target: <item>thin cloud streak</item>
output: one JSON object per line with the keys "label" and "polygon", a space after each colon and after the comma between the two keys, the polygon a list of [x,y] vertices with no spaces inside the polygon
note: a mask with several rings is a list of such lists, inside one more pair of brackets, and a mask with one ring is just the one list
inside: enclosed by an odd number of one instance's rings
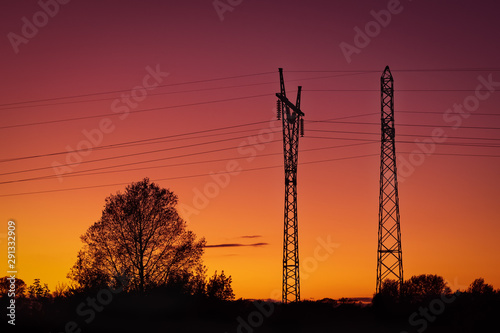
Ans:
{"label": "thin cloud streak", "polygon": [[210,245],[206,245],[205,248],[217,248],[236,247],[249,247],[247,246],[256,247],[269,245],[269,243],[265,243],[261,242],[261,243],[246,244],[236,243],[226,243]]}

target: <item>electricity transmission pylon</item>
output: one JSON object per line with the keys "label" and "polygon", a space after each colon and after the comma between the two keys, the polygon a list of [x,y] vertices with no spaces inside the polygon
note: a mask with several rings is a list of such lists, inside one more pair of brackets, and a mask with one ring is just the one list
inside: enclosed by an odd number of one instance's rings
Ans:
{"label": "electricity transmission pylon", "polygon": [[299,259],[298,242],[297,190],[297,170],[298,158],[299,126],[300,128],[300,134],[303,135],[303,118],[304,114],[300,109],[301,86],[298,87],[297,100],[295,105],[288,100],[286,95],[282,68],[279,68],[280,82],[280,93],[275,94],[278,98],[277,105],[277,118],[282,120],[283,132],[284,165],[285,177],[285,196],[284,219],[283,272],[282,297],[282,302],[300,301]]}
{"label": "electricity transmission pylon", "polygon": [[388,65],[381,76],[381,127],[382,131],[381,138],[380,188],[379,203],[378,249],[377,256],[377,272],[376,293],[380,291],[383,281],[387,279],[395,279],[399,284],[400,293],[403,282],[403,272],[399,206],[397,172],[396,163],[395,138],[394,115],[394,99],[393,78]]}

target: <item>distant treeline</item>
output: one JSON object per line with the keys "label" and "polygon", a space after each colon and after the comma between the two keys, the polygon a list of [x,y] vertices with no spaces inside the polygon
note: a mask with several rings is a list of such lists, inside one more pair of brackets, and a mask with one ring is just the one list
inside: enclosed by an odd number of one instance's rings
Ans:
{"label": "distant treeline", "polygon": [[[143,292],[128,291],[112,286],[91,290],[58,290],[51,293],[39,280],[25,289],[24,296],[16,299],[16,331],[29,332],[75,332],[233,332],[242,333],[265,332],[381,332],[385,333],[396,332],[487,332],[489,327],[497,327],[496,319],[500,310],[500,293],[482,279],[476,279],[464,290],[451,290],[440,276],[432,275],[413,276],[401,286],[394,281],[385,281],[379,294],[374,295],[372,303],[367,305],[355,300],[344,298],[336,300],[326,298],[321,300],[284,304],[277,302],[226,299],[220,294],[193,291],[183,287],[182,283],[168,285]],[[2,288],[1,307],[5,310],[10,298]]]}

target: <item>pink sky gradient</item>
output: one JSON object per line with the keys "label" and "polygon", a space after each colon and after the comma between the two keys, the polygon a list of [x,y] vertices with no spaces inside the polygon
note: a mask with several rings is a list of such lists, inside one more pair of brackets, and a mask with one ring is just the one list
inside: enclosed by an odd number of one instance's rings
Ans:
{"label": "pink sky gradient", "polygon": [[[94,132],[106,118],[113,129],[102,135],[99,146],[257,122],[261,124],[229,130],[233,134],[114,149],[93,149],[72,172],[225,148],[218,152],[155,162],[142,166],[184,165],[132,171],[47,179],[0,184],[1,235],[9,218],[18,222],[18,276],[30,284],[38,277],[53,289],[58,281],[63,283],[81,245],[79,237],[100,216],[106,196],[126,188],[122,185],[17,196],[13,194],[111,184],[126,184],[147,177],[157,181],[177,194],[184,207],[195,205],[196,193],[215,181],[209,173],[225,171],[231,159],[242,173],[234,174],[196,215],[183,211],[191,229],[210,244],[234,243],[267,245],[207,248],[204,258],[210,274],[220,269],[232,276],[236,297],[268,298],[281,288],[283,221],[283,163],[280,127],[275,118],[275,94],[279,89],[278,67],[283,67],[289,99],[295,99],[297,85],[303,85],[302,104],[306,122],[306,136],[300,139],[298,180],[300,259],[311,264],[301,281],[302,298],[371,296],[375,288],[380,143],[321,150],[310,149],[367,142],[359,139],[379,140],[380,75],[387,64],[394,74],[398,162],[402,171],[412,152],[420,148],[412,141],[430,139],[433,130],[440,127],[449,138],[399,183],[404,277],[426,273],[443,275],[453,289],[463,288],[479,276],[500,289],[499,255],[500,139],[499,92],[493,92],[459,122],[443,119],[444,112],[469,98],[484,79],[500,83],[497,2],[401,1],[398,13],[348,62],[341,49],[341,42],[355,46],[355,27],[362,29],[375,18],[371,13],[386,10],[392,1],[242,1],[220,17],[211,1],[72,1],[59,7],[58,12],[15,52],[7,34],[22,34],[23,16],[32,22],[33,15],[42,10],[37,1],[11,2],[0,14],[2,69],[2,126],[7,126],[98,115],[89,119],[0,129],[3,159],[47,154],[74,149],[86,138],[82,131]],[[148,95],[131,110],[156,109],[130,114],[124,119],[113,113],[113,101],[143,85],[148,66],[170,74],[161,77],[161,86],[147,91]],[[1,163],[1,174],[39,167],[43,170],[0,176],[0,182],[53,175],[52,163],[64,163],[67,155],[48,156]],[[202,145],[93,163],[87,161],[191,144]],[[316,248],[329,238],[336,246],[324,261],[315,257]],[[104,94],[12,105],[6,104],[112,91]],[[312,122],[343,117],[358,124]],[[484,68],[480,71],[409,71],[423,69],[465,69]],[[188,82],[263,73],[225,80],[183,84]],[[318,163],[306,163],[362,155],[371,156]],[[361,70],[360,74],[326,72]],[[6,272],[6,260],[0,261],[0,272]],[[243,99],[214,103],[205,102],[238,98]],[[221,160],[197,165],[189,162]],[[259,130],[269,134],[263,142]],[[228,137],[234,140],[208,144]],[[7,240],[0,237],[2,252]],[[317,130],[352,132],[348,133],[321,132]],[[420,123],[428,127],[403,126]]]}

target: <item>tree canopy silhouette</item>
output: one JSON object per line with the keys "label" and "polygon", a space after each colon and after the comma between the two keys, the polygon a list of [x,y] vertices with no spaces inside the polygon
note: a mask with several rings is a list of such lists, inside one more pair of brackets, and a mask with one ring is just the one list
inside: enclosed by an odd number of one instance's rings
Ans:
{"label": "tree canopy silhouette", "polygon": [[391,279],[387,279],[383,281],[380,289],[379,294],[385,297],[388,297],[393,299],[397,299],[400,293],[400,286],[399,281],[398,281]]}
{"label": "tree canopy silhouette", "polygon": [[32,299],[40,299],[47,298],[51,296],[50,291],[47,284],[46,283],[42,285],[42,284],[39,278],[34,278],[34,283],[26,288],[26,292],[28,296]]}
{"label": "tree canopy silhouette", "polygon": [[494,289],[493,286],[486,283],[485,282],[483,278],[478,278],[471,283],[467,289],[467,292],[473,294],[490,295],[494,293]]}
{"label": "tree canopy silhouette", "polygon": [[216,298],[222,300],[234,300],[235,296],[231,285],[232,281],[232,276],[226,277],[223,270],[220,275],[217,275],[217,271],[215,271],[214,275],[210,278],[207,284],[206,289],[207,296],[212,298]]}
{"label": "tree canopy silhouette", "polygon": [[146,179],[127,186],[124,193],[119,192],[106,198],[106,202],[100,220],[94,223],[81,238],[84,245],[78,254],[78,259],[67,276],[84,288],[93,288],[116,284],[126,278],[127,289],[142,292],[148,289],[164,285],[178,276],[192,273],[194,269],[200,265],[205,243],[204,237],[197,241],[194,233],[187,230],[185,221],[179,216],[176,208],[178,197],[170,190],[162,188]]}
{"label": "tree canopy silhouette", "polygon": [[419,304],[430,300],[439,298],[442,294],[447,295],[451,294],[451,290],[442,276],[430,274],[422,274],[417,276],[413,276],[404,282],[400,289],[399,281],[388,279],[384,280],[379,293],[375,294],[372,303],[379,308],[391,308],[396,309],[398,304],[402,302],[412,304]]}
{"label": "tree canopy silhouette", "polygon": [[436,298],[443,294],[451,294],[451,289],[448,287],[446,282],[443,277],[437,275],[429,274],[421,274],[423,275],[413,276],[408,280],[404,282],[404,292],[406,296],[411,298],[417,301],[421,301],[426,298]]}
{"label": "tree canopy silhouette", "polygon": [[[11,293],[12,292],[11,287],[12,280],[9,280],[10,276],[5,276],[0,278],[0,297],[7,297],[9,293]],[[19,298],[20,297],[24,297],[25,295],[26,290],[27,286],[26,283],[21,279],[17,278],[14,280],[15,292],[15,296]]]}

